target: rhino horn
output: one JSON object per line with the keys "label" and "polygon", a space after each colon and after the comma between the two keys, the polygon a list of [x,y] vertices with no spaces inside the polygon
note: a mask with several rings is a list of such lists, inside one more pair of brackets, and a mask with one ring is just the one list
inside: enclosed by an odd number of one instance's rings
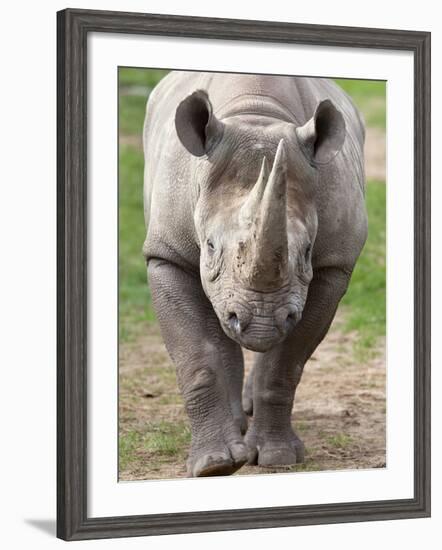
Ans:
{"label": "rhino horn", "polygon": [[[260,185],[264,187],[256,213],[253,239],[254,241],[250,281],[254,287],[270,288],[280,285],[287,275],[288,257],[287,224],[287,165],[285,152],[284,141],[280,140],[271,172],[266,183]],[[260,181],[259,179],[251,193],[255,194],[255,189]],[[255,207],[255,199],[259,194],[257,190],[253,202]]]}
{"label": "rhino horn", "polygon": [[268,180],[269,174],[268,162],[265,156],[264,158],[261,167],[260,173],[256,182],[249,194],[241,209],[241,216],[243,220],[250,223],[257,217]]}

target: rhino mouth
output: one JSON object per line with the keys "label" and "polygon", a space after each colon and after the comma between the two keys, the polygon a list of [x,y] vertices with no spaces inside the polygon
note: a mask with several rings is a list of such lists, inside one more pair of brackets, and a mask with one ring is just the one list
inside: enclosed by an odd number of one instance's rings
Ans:
{"label": "rhino mouth", "polygon": [[266,352],[282,342],[292,331],[301,318],[301,313],[293,308],[289,308],[283,320],[274,315],[257,315],[251,316],[247,319],[247,323],[235,313],[229,313],[226,322],[222,323],[224,331],[229,337],[245,348],[257,352]]}

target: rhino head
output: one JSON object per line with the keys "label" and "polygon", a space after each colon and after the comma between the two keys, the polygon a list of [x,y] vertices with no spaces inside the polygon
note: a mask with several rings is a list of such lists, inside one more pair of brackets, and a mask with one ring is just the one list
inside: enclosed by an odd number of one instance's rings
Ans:
{"label": "rhino head", "polygon": [[304,126],[296,127],[291,123],[258,114],[234,116],[220,120],[214,114],[208,95],[203,91],[197,91],[181,102],[176,111],[175,126],[180,141],[193,157],[191,193],[193,193],[195,230],[200,249],[200,275],[203,288],[213,307],[226,334],[243,346],[254,351],[265,352],[282,341],[301,319],[306,301],[308,288],[313,275],[312,263],[318,220],[315,200],[319,191],[318,166],[331,160],[341,148],[345,135],[345,124],[342,116],[328,99],[319,104],[314,115]]}

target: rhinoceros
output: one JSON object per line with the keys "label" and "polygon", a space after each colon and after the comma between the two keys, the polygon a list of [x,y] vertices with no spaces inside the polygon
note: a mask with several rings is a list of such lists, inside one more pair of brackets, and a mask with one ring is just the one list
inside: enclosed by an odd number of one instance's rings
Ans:
{"label": "rhinoceros", "polygon": [[[152,299],[164,341],[177,372],[177,379],[191,427],[191,442],[187,466],[188,476],[230,475],[247,462],[265,467],[293,465],[304,460],[304,446],[292,427],[291,419],[294,397],[304,366],[329,329],[367,236],[363,149],[365,132],[362,117],[348,96],[333,81],[320,78],[189,72],[171,72],[156,86],[148,100],[143,135],[145,162],[144,202],[147,236],[143,247]],[[254,351],[254,366],[244,385],[243,348]]]}

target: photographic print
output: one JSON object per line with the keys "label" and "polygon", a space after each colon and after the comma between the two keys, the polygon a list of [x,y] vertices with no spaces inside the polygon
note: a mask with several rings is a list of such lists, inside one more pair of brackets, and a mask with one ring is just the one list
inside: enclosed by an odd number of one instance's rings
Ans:
{"label": "photographic print", "polygon": [[126,481],[226,475],[250,475],[386,468],[386,171],[386,81],[335,79],[302,76],[173,71],[144,68],[118,67],[119,213],[119,481]]}
{"label": "photographic print", "polygon": [[68,9],[57,14],[57,326],[57,535],[66,540],[200,532],[428,517],[430,512],[430,38],[427,32]]}

